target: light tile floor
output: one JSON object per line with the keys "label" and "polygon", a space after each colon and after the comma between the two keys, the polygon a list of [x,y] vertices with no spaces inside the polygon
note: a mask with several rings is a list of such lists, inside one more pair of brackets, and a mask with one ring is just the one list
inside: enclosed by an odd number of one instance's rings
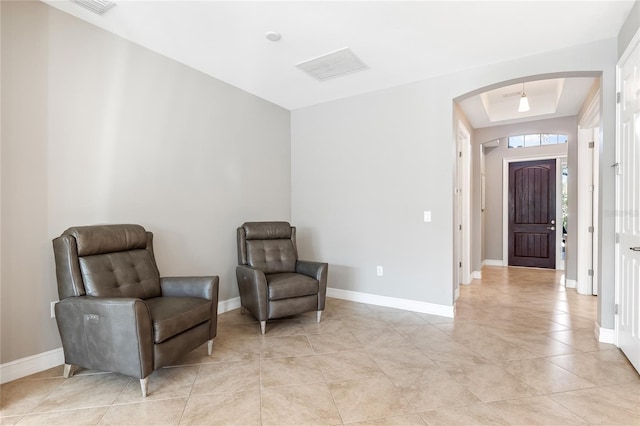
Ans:
{"label": "light tile floor", "polygon": [[141,399],[138,380],[115,374],[84,371],[65,381],[61,366],[0,386],[0,424],[173,425],[402,425],[466,425],[477,424],[514,425],[571,425],[575,424],[640,425],[640,377],[615,346],[596,342],[593,333],[598,299],[563,288],[561,274],[554,271],[486,267],[482,279],[461,288],[456,320],[328,298],[322,322],[317,325],[314,313],[268,323],[266,336],[260,336],[258,322],[236,310],[220,315],[213,356],[206,356],[206,345],[189,354],[174,366],[156,371],[150,377],[150,396]]}

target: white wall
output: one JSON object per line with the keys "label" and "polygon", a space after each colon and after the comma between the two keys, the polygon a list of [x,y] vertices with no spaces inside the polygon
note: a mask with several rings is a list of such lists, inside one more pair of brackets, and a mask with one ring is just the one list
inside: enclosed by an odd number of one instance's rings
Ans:
{"label": "white wall", "polygon": [[238,296],[235,278],[236,253],[235,228],[247,220],[290,219],[290,112],[90,25],[39,2],[2,2],[2,210],[1,363],[44,352],[60,346],[55,320],[49,318],[49,303],[58,299],[51,241],[69,226],[102,223],[139,223],[155,233],[155,251],[161,275],[221,275],[220,298],[224,300]]}
{"label": "white wall", "polygon": [[[292,111],[292,221],[308,228],[315,238],[313,248],[315,256],[331,262],[330,286],[343,289],[445,305],[453,304],[453,194],[454,160],[452,100],[472,91],[532,75],[542,77],[552,73],[603,72],[603,119],[605,130],[602,164],[610,164],[614,147],[614,130],[616,39],[609,39],[586,45],[542,54],[457,73],[386,90]],[[613,256],[604,254],[601,271],[607,279],[603,290],[612,297],[600,297],[606,305],[602,315],[603,327],[613,328]],[[601,170],[603,193],[612,194],[613,176],[609,170]],[[601,227],[604,234],[613,235],[613,219],[606,217]],[[422,223],[422,210],[433,211],[433,223]],[[375,277],[375,265],[385,265],[385,276]],[[603,250],[613,252],[613,241],[605,240]],[[301,250],[312,251],[308,245]]]}

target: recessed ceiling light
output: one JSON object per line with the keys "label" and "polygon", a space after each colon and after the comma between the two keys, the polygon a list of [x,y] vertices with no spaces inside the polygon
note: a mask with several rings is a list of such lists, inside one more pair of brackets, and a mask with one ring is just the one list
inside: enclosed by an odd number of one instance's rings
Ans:
{"label": "recessed ceiling light", "polygon": [[311,76],[320,81],[324,81],[333,78],[354,72],[367,69],[367,65],[357,58],[350,48],[346,47],[337,51],[297,64],[296,66]]}
{"label": "recessed ceiling light", "polygon": [[97,14],[101,15],[114,6],[115,6],[115,3],[107,0],[71,0],[75,3]]}
{"label": "recessed ceiling light", "polygon": [[277,32],[272,31],[268,31],[265,35],[265,37],[269,40],[273,42],[279,41],[281,38],[281,34]]}

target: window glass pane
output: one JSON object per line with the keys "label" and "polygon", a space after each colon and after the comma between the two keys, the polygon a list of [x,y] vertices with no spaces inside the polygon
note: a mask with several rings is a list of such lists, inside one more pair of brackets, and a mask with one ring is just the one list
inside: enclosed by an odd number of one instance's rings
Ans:
{"label": "window glass pane", "polygon": [[542,134],[541,137],[541,145],[545,145],[556,144],[558,143],[558,135],[556,134]]}
{"label": "window glass pane", "polygon": [[508,146],[510,148],[516,148],[523,147],[524,145],[524,138],[523,134],[518,136],[513,136],[509,137]]}
{"label": "window glass pane", "polygon": [[566,135],[558,135],[558,142],[556,143],[567,143],[568,141],[568,136]]}
{"label": "window glass pane", "polygon": [[524,138],[524,143],[525,147],[538,146],[540,145],[540,134],[534,134],[530,135],[525,135]]}

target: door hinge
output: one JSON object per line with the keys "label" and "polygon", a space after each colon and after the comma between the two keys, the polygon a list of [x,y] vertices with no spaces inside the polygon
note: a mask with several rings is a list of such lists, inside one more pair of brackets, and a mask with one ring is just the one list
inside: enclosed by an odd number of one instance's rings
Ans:
{"label": "door hinge", "polygon": [[459,230],[462,230],[462,226],[460,223],[459,228]]}
{"label": "door hinge", "polygon": [[459,155],[459,157],[462,157],[462,153],[460,150]]}
{"label": "door hinge", "polygon": [[618,92],[616,94],[616,103],[619,104],[621,100],[621,94],[622,93]]}
{"label": "door hinge", "polygon": [[588,232],[591,233],[595,232],[594,231],[594,227],[593,226],[589,226],[588,228]]}
{"label": "door hinge", "polygon": [[620,235],[621,234],[617,233],[615,235],[615,241],[616,245],[618,243],[620,243]]}
{"label": "door hinge", "polygon": [[589,185],[588,187],[588,191],[593,192],[594,190],[594,185]]}
{"label": "door hinge", "polygon": [[595,274],[594,273],[593,269],[588,269],[588,276],[592,276],[591,277]]}
{"label": "door hinge", "polygon": [[591,141],[593,142],[589,142],[588,147],[589,148],[594,148],[595,146],[595,142]]}
{"label": "door hinge", "polygon": [[461,269],[462,265],[462,262],[459,262],[459,266]]}
{"label": "door hinge", "polygon": [[618,304],[615,304],[614,307],[614,314],[616,314],[617,315],[619,310],[618,308]]}

